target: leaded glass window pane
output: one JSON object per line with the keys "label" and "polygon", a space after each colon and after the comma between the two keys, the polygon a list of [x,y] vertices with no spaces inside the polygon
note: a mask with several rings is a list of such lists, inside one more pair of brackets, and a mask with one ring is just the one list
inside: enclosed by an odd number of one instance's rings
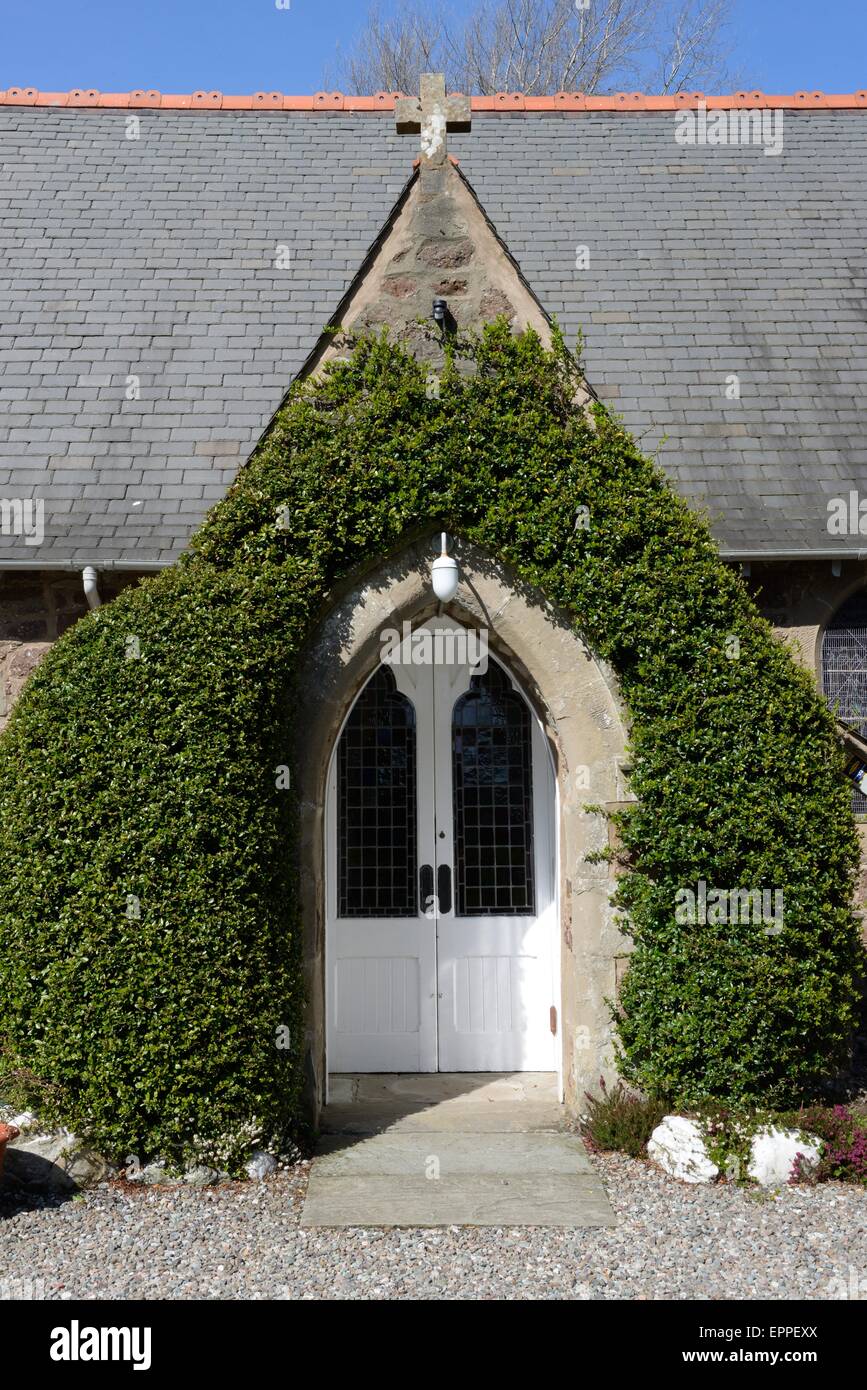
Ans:
{"label": "leaded glass window pane", "polygon": [[416,715],[410,702],[397,691],[393,673],[384,665],[368,683],[357,701],[340,738],[337,770],[338,914],[341,918],[412,917],[417,915]]}
{"label": "leaded glass window pane", "polygon": [[[842,721],[854,728],[863,737],[867,737],[867,591],[862,590],[850,598],[837,612],[826,630],[823,641],[822,661],[824,693],[829,703]],[[853,791],[853,808],[856,813],[867,814],[867,796],[858,791]]]}
{"label": "leaded glass window pane", "polygon": [[457,916],[531,914],[535,911],[531,729],[531,716],[525,701],[513,690],[502,669],[491,660],[487,674],[472,677],[470,690],[455,703],[452,734],[455,853],[455,909]]}

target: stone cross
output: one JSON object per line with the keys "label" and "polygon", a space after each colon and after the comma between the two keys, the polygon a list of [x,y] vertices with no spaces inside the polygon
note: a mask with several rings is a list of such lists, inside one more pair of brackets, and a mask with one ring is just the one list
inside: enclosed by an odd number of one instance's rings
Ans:
{"label": "stone cross", "polygon": [[420,76],[420,99],[400,96],[395,103],[395,114],[397,130],[400,134],[421,133],[421,169],[441,167],[447,159],[447,131],[469,131],[471,120],[469,99],[459,95],[446,96],[444,75],[440,73],[428,73]]}

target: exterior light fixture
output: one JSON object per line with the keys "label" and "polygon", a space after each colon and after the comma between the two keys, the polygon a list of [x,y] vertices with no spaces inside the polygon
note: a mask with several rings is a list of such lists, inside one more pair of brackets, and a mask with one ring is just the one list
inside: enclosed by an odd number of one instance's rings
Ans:
{"label": "exterior light fixture", "polygon": [[432,566],[432,582],[434,591],[438,599],[444,603],[454,598],[458,588],[460,577],[459,571],[456,561],[447,554],[447,533],[441,533],[441,553]]}
{"label": "exterior light fixture", "polygon": [[445,324],[447,312],[447,303],[445,299],[441,298],[434,298],[432,308],[432,316],[434,321],[442,327]]}

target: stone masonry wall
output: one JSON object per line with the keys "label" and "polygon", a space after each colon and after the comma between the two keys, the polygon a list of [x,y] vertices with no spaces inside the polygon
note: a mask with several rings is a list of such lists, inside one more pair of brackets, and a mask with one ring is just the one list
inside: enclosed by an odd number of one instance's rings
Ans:
{"label": "stone masonry wall", "polygon": [[[387,326],[390,335],[436,372],[443,363],[443,336],[432,324],[432,302],[437,297],[447,301],[446,334],[478,329],[502,314],[516,332],[531,326],[546,343],[550,338],[550,324],[491,225],[467,183],[451,163],[434,170],[423,170],[411,188],[365,274],[356,285],[340,315],[341,327],[356,333],[377,331]],[[340,337],[323,345],[314,367],[344,352]]]}
{"label": "stone masonry wall", "polygon": [[[789,644],[797,660],[812,673],[817,682],[821,685],[821,648],[825,627],[842,603],[867,583],[867,563],[851,560],[842,561],[839,575],[834,575],[830,560],[765,564],[752,564],[748,584],[759,607],[779,636]],[[864,922],[865,941],[867,941],[867,822],[860,821],[857,827],[861,844],[861,870],[856,897]]]}
{"label": "stone masonry wall", "polygon": [[[0,572],[0,730],[4,728],[13,707],[27,679],[53,643],[70,626],[88,611],[80,572],[17,571]],[[129,585],[137,583],[142,576],[134,572],[109,572],[99,575],[99,591],[103,602],[109,601]]]}

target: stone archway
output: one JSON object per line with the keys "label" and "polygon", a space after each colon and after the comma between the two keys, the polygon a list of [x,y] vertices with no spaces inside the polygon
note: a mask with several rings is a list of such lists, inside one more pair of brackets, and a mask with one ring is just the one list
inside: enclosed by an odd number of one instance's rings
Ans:
{"label": "stone archway", "polygon": [[[560,930],[561,1013],[558,1022],[566,1106],[576,1108],[586,1087],[615,1074],[611,1019],[606,1001],[615,995],[621,967],[629,949],[610,903],[611,874],[607,864],[587,864],[586,855],[608,845],[608,823],[603,815],[583,810],[588,802],[612,810],[630,799],[624,771],[625,719],[613,672],[598,660],[552,606],[479,549],[458,540],[453,548],[461,568],[461,586],[445,612],[467,626],[487,629],[490,649],[511,668],[538,715],[552,755],[558,793],[558,883]],[[431,544],[412,544],[333,597],[332,606],[315,633],[301,664],[297,694],[303,738],[297,751],[300,805],[300,900],[304,932],[304,970],[308,1001],[305,1055],[310,1106],[318,1116],[325,1090],[324,876],[326,784],[330,760],[340,728],[359,691],[381,659],[380,633],[408,621],[415,626],[440,611],[430,586]]]}

